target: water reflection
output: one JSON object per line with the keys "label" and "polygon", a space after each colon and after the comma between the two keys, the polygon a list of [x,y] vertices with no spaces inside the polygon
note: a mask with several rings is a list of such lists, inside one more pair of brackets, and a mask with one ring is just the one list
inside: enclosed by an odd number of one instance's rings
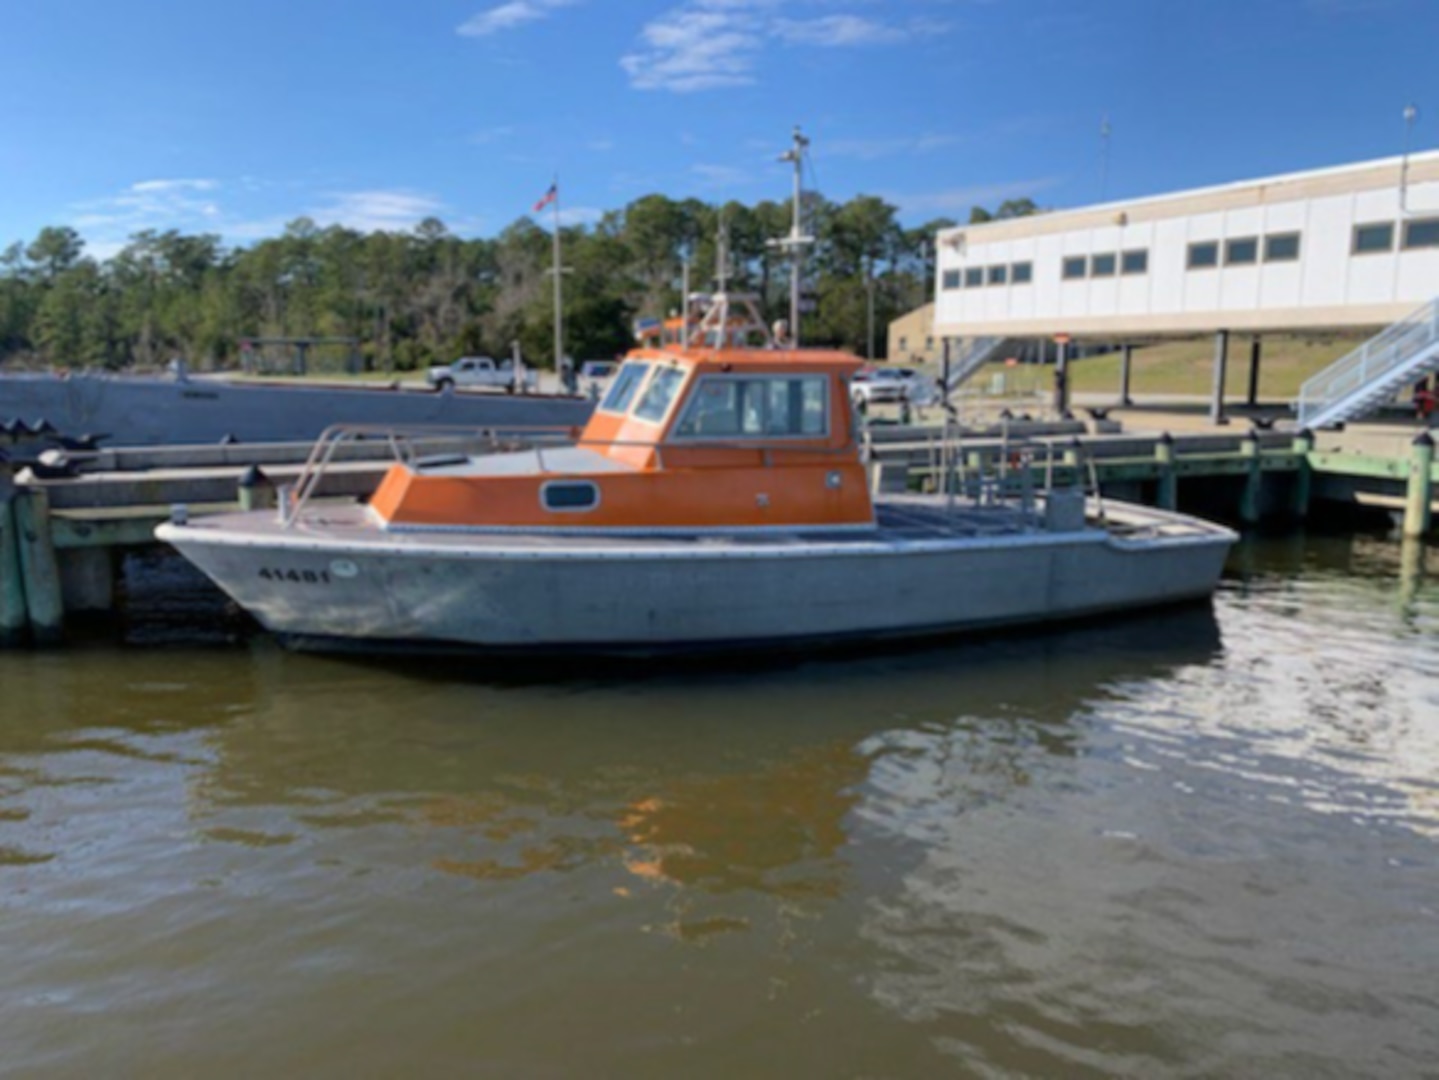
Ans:
{"label": "water reflection", "polygon": [[1407,1072],[1439,1027],[1428,983],[1439,958],[1433,842],[1439,819],[1439,597],[1394,544],[1313,541],[1243,547],[1216,605],[1052,634],[1008,636],[880,655],[668,672],[506,674],[287,655],[261,638],[238,650],[95,650],[62,655],[0,655],[0,937],[15,1007],[0,1013],[7,1060],[68,1070],[155,1073],[152,1032],[163,1030],[172,1074],[422,1069],[507,1074],[933,1074],[958,1056],[973,1073],[1050,1075],[1267,1074]]}

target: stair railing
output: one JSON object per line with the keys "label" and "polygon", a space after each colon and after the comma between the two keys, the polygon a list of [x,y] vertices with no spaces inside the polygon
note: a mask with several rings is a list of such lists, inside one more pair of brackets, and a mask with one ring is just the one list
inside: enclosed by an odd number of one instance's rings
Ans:
{"label": "stair railing", "polygon": [[1375,386],[1385,377],[1439,339],[1439,298],[1436,298],[1367,341],[1308,380],[1301,387],[1297,410],[1301,427],[1311,426],[1316,419],[1368,387]]}

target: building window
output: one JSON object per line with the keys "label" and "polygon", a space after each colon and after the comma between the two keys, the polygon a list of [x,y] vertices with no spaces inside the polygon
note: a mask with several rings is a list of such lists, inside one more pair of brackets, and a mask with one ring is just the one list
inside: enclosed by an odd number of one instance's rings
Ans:
{"label": "building window", "polygon": [[1001,285],[1007,283],[1007,273],[1008,269],[1006,265],[996,265],[988,268],[988,284],[993,285]]}
{"label": "building window", "polygon": [[1010,279],[1012,284],[1023,284],[1032,282],[1032,263],[1027,261],[1023,262],[1014,263],[1011,268],[1011,274]]}
{"label": "building window", "polygon": [[898,351],[903,352],[908,348],[906,336],[901,335],[898,339]]}
{"label": "building window", "polygon": [[1251,265],[1257,262],[1258,256],[1258,238],[1229,239],[1225,244],[1225,265]]}
{"label": "building window", "polygon": [[1121,270],[1124,275],[1134,275],[1147,273],[1148,265],[1148,249],[1137,249],[1123,252],[1121,259]]}
{"label": "building window", "polygon": [[1431,247],[1439,247],[1439,218],[1412,220],[1405,223],[1403,237],[1403,248],[1407,249]]}
{"label": "building window", "polygon": [[983,283],[983,268],[978,267],[966,268],[964,279],[964,284],[966,288],[980,287]]}
{"label": "building window", "polygon": [[934,338],[931,336],[925,338],[925,351],[932,351],[934,347]]}
{"label": "building window", "polygon": [[1357,254],[1389,252],[1393,250],[1394,242],[1394,226],[1392,222],[1360,224],[1354,227],[1352,253]]}
{"label": "building window", "polygon": [[1218,266],[1218,242],[1202,242],[1190,244],[1188,248],[1187,269],[1197,269],[1212,268]]}
{"label": "building window", "polygon": [[958,289],[960,287],[961,279],[960,271],[956,269],[943,271],[942,284],[942,288],[946,290]]}
{"label": "building window", "polygon": [[1300,233],[1291,233],[1266,235],[1264,242],[1264,262],[1270,262],[1296,261],[1299,257],[1300,247]]}
{"label": "building window", "polygon": [[1092,257],[1090,272],[1092,277],[1113,277],[1116,270],[1116,256],[1112,254],[1099,254]]}
{"label": "building window", "polygon": [[1085,278],[1087,260],[1084,256],[1065,257],[1062,266],[1062,277],[1067,280]]}

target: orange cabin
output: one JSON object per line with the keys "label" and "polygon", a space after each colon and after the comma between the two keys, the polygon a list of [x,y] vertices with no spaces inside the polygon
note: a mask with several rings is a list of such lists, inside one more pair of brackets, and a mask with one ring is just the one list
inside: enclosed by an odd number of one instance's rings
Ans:
{"label": "orange cabin", "polygon": [[862,362],[849,354],[826,350],[676,349],[639,348],[630,353],[575,445],[472,458],[461,463],[401,464],[391,467],[369,505],[390,529],[471,528],[479,530],[728,530],[873,527],[873,516],[847,384]]}

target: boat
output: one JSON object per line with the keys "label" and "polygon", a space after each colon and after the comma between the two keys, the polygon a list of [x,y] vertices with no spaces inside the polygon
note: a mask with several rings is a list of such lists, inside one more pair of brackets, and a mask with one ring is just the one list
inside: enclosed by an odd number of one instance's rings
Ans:
{"label": "boat", "polygon": [[355,438],[383,437],[403,446],[403,433],[337,428],[321,440],[295,488],[284,493],[278,510],[177,518],[157,528],[157,537],[175,547],[288,646],[304,649],[513,653],[650,654],[675,650],[753,650],[935,635],[1097,616],[1208,598],[1236,535],[1224,527],[1176,513],[1104,500],[1072,485],[1007,493],[968,477],[932,494],[876,492],[866,458],[863,422],[851,405],[850,383],[863,361],[845,352],[795,347],[765,331],[750,297],[710,296],[708,313],[680,343],[633,349],[575,441],[491,454],[400,455],[367,502],[337,505],[314,497],[336,448]]}
{"label": "boat", "polygon": [[[999,462],[1026,466],[988,480],[965,470],[956,439],[943,439],[935,493],[886,492],[852,395],[863,361],[845,351],[799,347],[800,178],[805,140],[796,129],[794,225],[784,246],[795,253],[790,320],[766,325],[756,297],[729,291],[723,226],[714,294],[689,293],[675,319],[649,320],[578,437],[562,446],[540,444],[505,452],[424,454],[410,432],[336,426],[321,437],[297,483],[282,493],[278,508],[191,519],[182,508],[158,533],[286,644],[300,649],[645,655],[670,651],[761,650],[920,637],[1097,616],[1209,598],[1236,534],[1184,514],[1114,503],[1071,483],[1034,487],[1033,447],[1004,447]],[[387,439],[398,457],[367,502],[337,505],[320,500],[326,467],[349,441]]]}

